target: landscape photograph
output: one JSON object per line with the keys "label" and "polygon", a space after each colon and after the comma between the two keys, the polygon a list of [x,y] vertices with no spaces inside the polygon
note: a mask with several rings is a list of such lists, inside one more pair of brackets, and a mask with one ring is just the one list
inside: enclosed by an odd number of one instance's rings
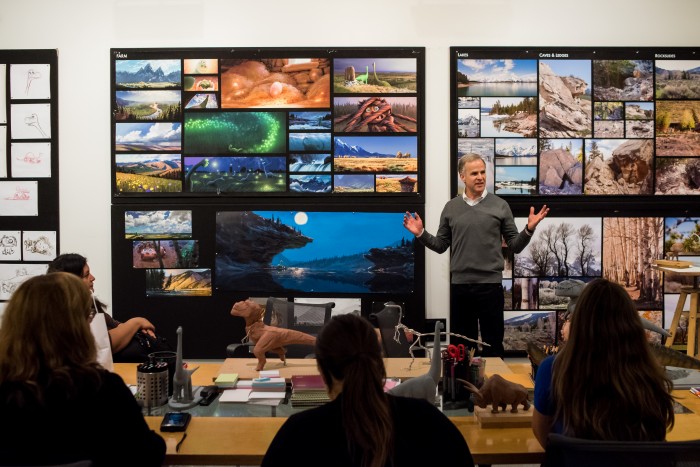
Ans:
{"label": "landscape photograph", "polygon": [[495,193],[498,195],[534,195],[537,191],[537,166],[500,166],[496,165],[495,170]]}
{"label": "landscape photograph", "polygon": [[651,101],[653,97],[653,89],[654,67],[652,60],[623,60],[593,60],[593,78],[594,100],[599,101]]}
{"label": "landscape photograph", "polygon": [[479,97],[459,96],[457,99],[457,109],[470,108],[476,108],[476,109],[480,108],[480,101]]}
{"label": "landscape photograph", "polygon": [[334,183],[333,181],[334,186],[333,191],[337,193],[350,193],[375,192],[375,175],[355,174],[338,174],[333,177]]}
{"label": "landscape photograph", "polygon": [[294,111],[289,113],[289,130],[324,130],[328,131],[331,130],[332,124],[332,116],[330,111],[323,110],[325,111]]}
{"label": "landscape photograph", "polygon": [[221,76],[221,99],[223,108],[247,108],[266,107],[283,108],[287,107],[304,108],[330,108],[330,60],[322,58],[269,58],[261,59],[236,58],[220,60]]}
{"label": "landscape photograph", "polygon": [[133,268],[189,268],[198,266],[199,258],[199,243],[195,240],[146,240],[142,241],[133,241]]}
{"label": "landscape photograph", "polygon": [[[694,280],[692,275],[680,274],[674,272],[664,271],[663,276],[663,290],[665,294],[681,294],[681,287],[694,287]],[[698,258],[693,256],[678,256],[678,260],[683,261],[687,261],[696,266],[698,265]]]}
{"label": "landscape photograph", "polygon": [[556,312],[535,312],[529,313],[506,311],[504,314],[504,349],[507,351],[526,351],[528,342],[532,343],[541,348],[553,346],[555,342],[556,322]]}
{"label": "landscape photograph", "polygon": [[656,189],[654,194],[661,195],[700,195],[700,159],[695,157],[689,158],[664,157],[655,159]]}
{"label": "landscape photograph", "polygon": [[331,179],[331,175],[311,174],[300,175],[294,174],[289,177],[289,192],[308,193],[330,193],[332,190]]}
{"label": "landscape photograph", "polygon": [[700,155],[700,108],[700,101],[657,101],[655,126],[656,134],[656,156],[696,157]]}
{"label": "landscape photograph", "polygon": [[286,150],[285,139],[286,114],[282,112],[214,112],[205,114],[185,113],[184,130],[186,134],[184,152],[188,154],[217,154],[222,155],[242,153],[247,154],[282,153]]}
{"label": "landscape photograph", "polygon": [[495,149],[496,165],[504,166],[533,165],[537,165],[538,141],[536,138],[519,139],[507,138],[495,138]]}
{"label": "landscape photograph", "polygon": [[116,109],[114,115],[115,120],[139,120],[168,121],[179,120],[182,115],[181,93],[178,91],[137,91],[128,90],[124,91],[116,91]]}
{"label": "landscape photograph", "polygon": [[225,211],[217,213],[216,228],[216,285],[219,290],[255,292],[358,293],[409,293],[415,288],[415,239],[402,225],[403,212],[314,212],[289,211]]}
{"label": "landscape photograph", "polygon": [[658,60],[655,63],[656,83],[655,95],[657,99],[700,99],[700,60]]}
{"label": "landscape photograph", "polygon": [[289,151],[331,151],[331,141],[332,143],[331,133],[316,133],[294,132],[290,132],[288,136],[289,145]]}
{"label": "landscape photograph", "polygon": [[188,296],[195,297],[212,295],[211,276],[211,269],[207,269],[184,268],[182,269],[145,269],[146,283],[146,297],[179,297]]}
{"label": "landscape photograph", "polygon": [[376,177],[376,191],[386,193],[390,192],[399,193],[403,192],[406,193],[418,192],[418,182],[416,174],[378,174]]}
{"label": "landscape photograph", "polygon": [[185,99],[187,102],[184,109],[190,109],[194,110],[201,109],[214,109],[219,108],[218,104],[217,95],[213,93],[185,93]]}
{"label": "landscape photograph", "polygon": [[185,157],[185,189],[190,192],[205,192],[226,193],[243,192],[258,193],[286,191],[286,158],[281,156],[254,157]]}
{"label": "landscape photograph", "polygon": [[480,113],[478,108],[473,108],[463,109],[459,108],[457,112],[457,130],[459,138],[475,138],[479,136],[480,130]]}
{"label": "landscape photograph", "polygon": [[537,99],[529,97],[485,97],[481,99],[480,120],[480,137],[510,137],[533,138],[537,136]]}
{"label": "landscape photograph", "polygon": [[592,195],[630,195],[653,194],[653,161],[653,141],[649,139],[586,139],[584,151],[586,155],[584,189],[585,194]]}
{"label": "landscape photograph", "polygon": [[158,122],[160,123],[115,123],[115,148],[117,152],[143,152],[166,151],[181,151],[181,123]]}
{"label": "landscape photograph", "polygon": [[358,136],[336,137],[334,143],[334,172],[418,172],[418,142],[416,136],[383,136],[379,137]]}
{"label": "landscape photograph", "polygon": [[[573,277],[597,276],[601,275],[601,252],[602,230],[600,218],[553,218],[547,217],[538,226],[528,246],[520,253],[515,256],[515,264],[514,275],[522,277]],[[527,218],[516,218],[516,225],[522,230],[527,222]]]}
{"label": "landscape photograph", "polygon": [[[688,256],[700,256],[700,218],[696,217],[667,217],[664,222],[664,248],[665,258],[676,259],[679,255]],[[694,260],[699,258],[692,258]]]}
{"label": "landscape photograph", "polygon": [[418,87],[417,74],[417,61],[413,58],[335,58],[333,62],[334,75],[333,80],[333,88],[335,93],[377,93],[381,94],[417,92]]}
{"label": "landscape photograph", "polygon": [[538,288],[539,278],[532,278],[517,278],[513,279],[512,306],[512,310],[537,310],[539,307],[539,297]]}
{"label": "landscape photograph", "polygon": [[537,96],[537,60],[503,59],[457,59],[457,96],[462,97],[532,97]]}
{"label": "landscape photograph", "polygon": [[332,157],[330,153],[291,153],[288,158],[290,172],[330,172],[332,164]]}
{"label": "landscape photograph", "polygon": [[163,59],[161,60],[115,60],[115,86],[117,90],[124,89],[177,89],[181,88],[181,63],[179,59]]}
{"label": "landscape photograph", "polygon": [[591,60],[539,60],[539,137],[552,138],[590,137],[592,132],[591,79]]}
{"label": "landscape photograph", "polygon": [[167,210],[145,211],[127,211],[125,213],[125,239],[130,240],[148,240],[171,239],[192,239],[192,211],[188,210]]}
{"label": "landscape photograph", "polygon": [[[539,285],[539,308],[545,310],[567,310],[568,304],[572,298],[565,293],[557,294],[557,289],[560,283],[565,281],[570,281],[573,279],[577,281],[588,282],[594,278],[575,277],[577,278],[561,277],[547,277],[545,278],[540,278]],[[568,282],[565,285],[570,283]]]}
{"label": "landscape photograph", "polygon": [[115,155],[116,190],[123,193],[140,192],[144,193],[171,192],[182,192],[182,179],[181,158],[180,154],[119,154]]}
{"label": "landscape photograph", "polygon": [[541,138],[539,142],[540,151],[539,164],[539,195],[579,195],[583,193],[583,162],[584,158],[583,139],[555,139]]}
{"label": "landscape photograph", "polygon": [[409,132],[417,132],[418,116],[417,97],[378,97],[338,97],[334,99],[334,132],[378,133]]}
{"label": "landscape photograph", "polygon": [[603,219],[603,277],[624,287],[636,305],[638,309],[662,309],[663,305],[662,278],[663,273],[652,267],[652,261],[663,257],[664,221],[659,217],[618,217]]}

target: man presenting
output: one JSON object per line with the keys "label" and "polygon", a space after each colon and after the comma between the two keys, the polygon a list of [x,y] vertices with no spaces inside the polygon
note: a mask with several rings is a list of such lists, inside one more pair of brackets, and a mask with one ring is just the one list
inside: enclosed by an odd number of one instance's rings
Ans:
{"label": "man presenting", "polygon": [[504,300],[502,284],[502,274],[504,263],[502,248],[503,239],[513,253],[519,253],[527,246],[536,227],[549,211],[545,204],[537,214],[531,206],[526,228],[522,232],[518,232],[509,206],[502,198],[486,192],[486,162],[477,154],[468,154],[461,157],[458,163],[459,176],[465,185],[465,193],[448,201],[441,214],[437,235],[426,232],[419,214],[406,212],[404,219],[404,227],[416,236],[419,242],[431,250],[442,253],[451,247],[450,270],[451,274],[450,315],[450,331],[477,340],[480,326],[481,340],[491,345],[483,348],[482,355],[502,357],[504,352],[503,342],[504,332]]}

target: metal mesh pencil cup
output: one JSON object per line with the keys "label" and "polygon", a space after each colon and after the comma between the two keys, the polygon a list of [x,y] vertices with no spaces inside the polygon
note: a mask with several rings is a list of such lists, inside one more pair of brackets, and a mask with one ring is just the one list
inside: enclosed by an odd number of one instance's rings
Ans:
{"label": "metal mesh pencil cup", "polygon": [[169,386],[168,377],[168,368],[166,362],[147,362],[137,365],[137,390],[135,397],[139,403],[144,407],[158,407],[167,403]]}

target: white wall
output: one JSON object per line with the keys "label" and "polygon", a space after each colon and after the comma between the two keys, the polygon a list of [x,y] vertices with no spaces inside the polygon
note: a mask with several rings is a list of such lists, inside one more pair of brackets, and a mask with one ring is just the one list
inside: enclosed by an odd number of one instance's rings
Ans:
{"label": "white wall", "polygon": [[[697,34],[700,5],[698,0],[592,0],[575,2],[563,0],[351,0],[251,0],[2,0],[0,7],[0,49],[59,49],[59,113],[61,252],[78,252],[87,256],[96,279],[95,290],[102,299],[111,303],[110,212],[110,48],[197,47],[354,47],[424,46],[427,50],[426,71],[426,221],[428,229],[435,232],[442,206],[450,197],[449,188],[453,175],[449,173],[449,46],[698,46]],[[447,317],[449,285],[448,254],[426,253],[426,313],[429,318]]]}

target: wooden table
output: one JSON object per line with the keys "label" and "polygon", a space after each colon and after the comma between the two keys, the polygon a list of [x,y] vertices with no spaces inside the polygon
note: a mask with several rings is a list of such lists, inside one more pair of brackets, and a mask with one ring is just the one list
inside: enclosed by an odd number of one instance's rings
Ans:
{"label": "wooden table", "polygon": [[[285,417],[192,417],[185,440],[182,433],[163,433],[159,431],[162,416],[152,417],[146,416],[148,425],[166,439],[167,449],[165,464],[174,465],[259,465],[270,443],[284,421]],[[481,429],[475,416],[456,416],[450,418],[460,430],[468,444],[475,462],[485,464],[529,463],[536,464],[542,462],[544,453],[530,427]],[[666,439],[674,441],[700,439],[700,399],[686,390],[677,390],[672,392],[679,402],[696,413],[676,415],[676,424]],[[520,379],[524,382],[530,370],[530,364],[507,365],[496,359],[487,361],[487,374],[498,373],[509,379]],[[211,380],[225,366],[214,363],[202,363],[198,371],[193,374],[193,385],[210,384]],[[420,369],[406,370],[411,359],[387,359],[388,373],[421,374],[428,369],[421,364]],[[135,364],[116,364],[115,369],[126,380],[135,380]],[[288,361],[291,368],[315,368],[315,362],[302,359]],[[245,368],[249,365],[254,365],[254,360],[241,359],[228,364]],[[181,446],[176,453],[176,444],[182,440]]]}
{"label": "wooden table", "polygon": [[688,332],[687,355],[694,357],[698,355],[697,345],[698,338],[697,327],[700,287],[698,287],[698,278],[700,275],[700,267],[695,266],[686,268],[676,268],[660,266],[655,266],[655,268],[661,271],[680,275],[693,276],[694,286],[682,286],[680,295],[669,330],[671,334],[666,340],[665,347],[671,347],[677,332],[682,312],[688,297],[690,297],[688,325]]}

